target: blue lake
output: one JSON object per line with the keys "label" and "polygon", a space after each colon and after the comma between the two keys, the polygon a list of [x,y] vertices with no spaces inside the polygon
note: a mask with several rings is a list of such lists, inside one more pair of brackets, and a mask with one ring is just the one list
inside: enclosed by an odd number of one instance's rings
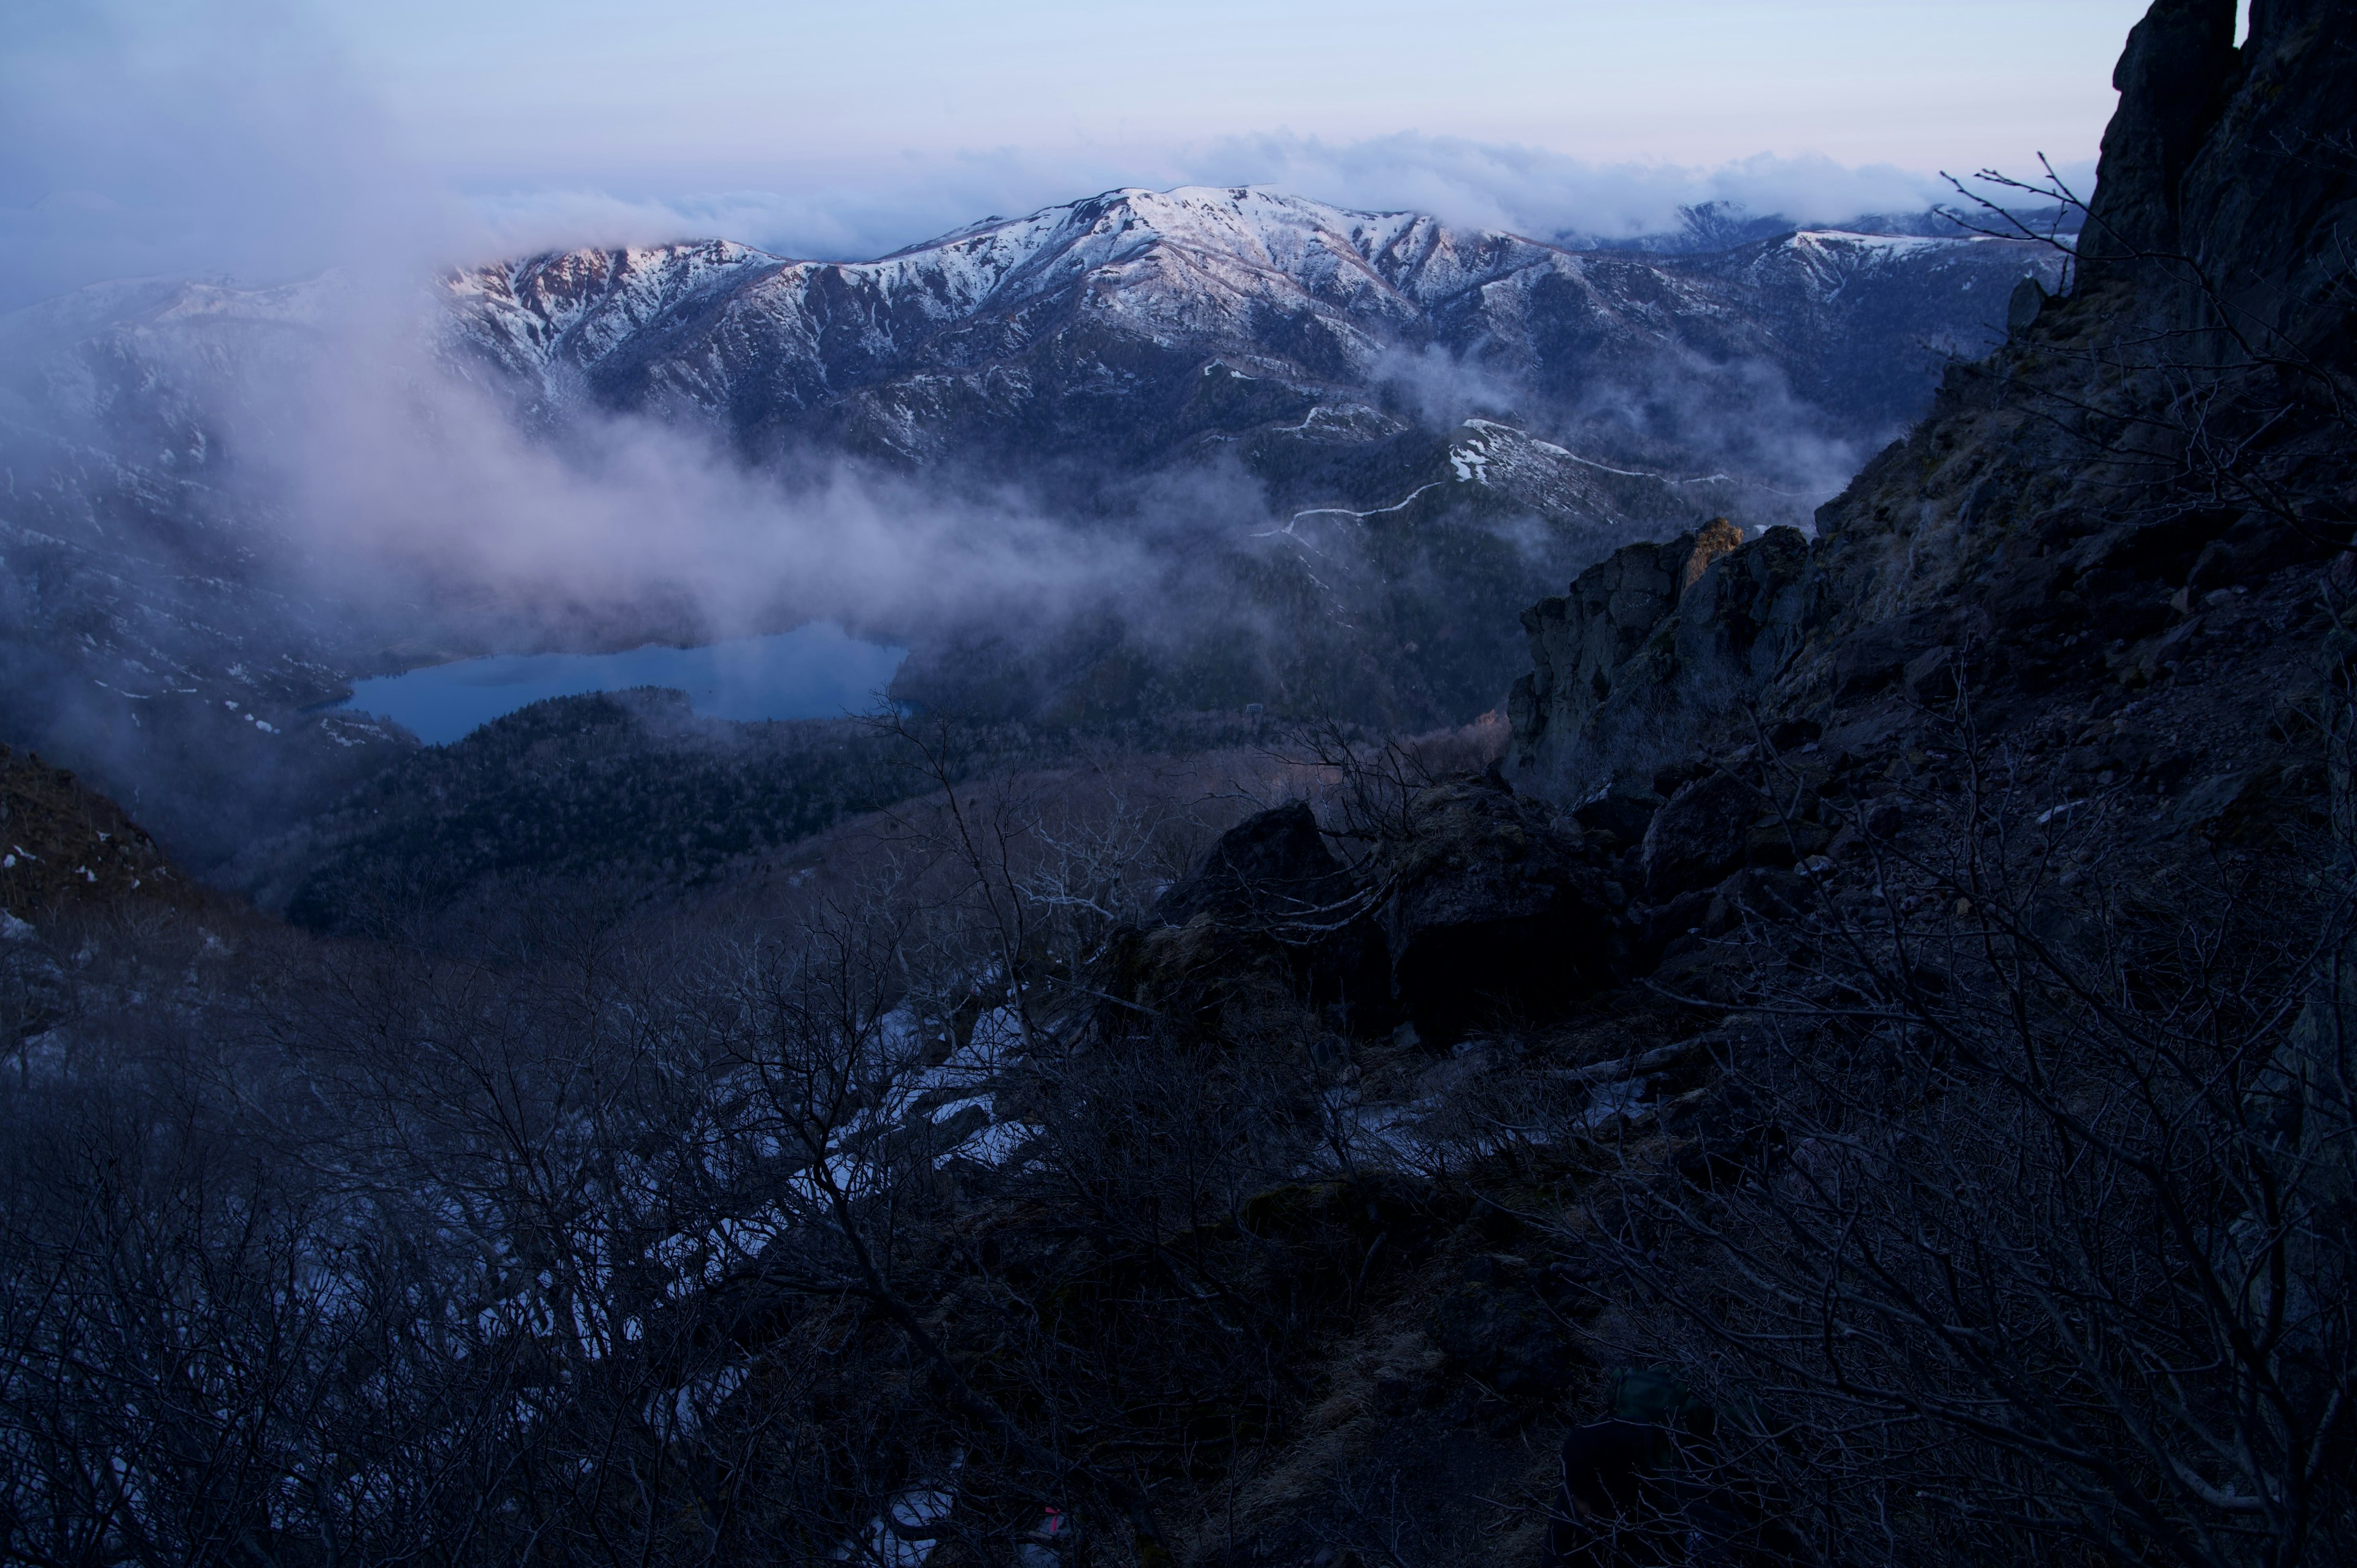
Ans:
{"label": "blue lake", "polygon": [[447,745],[495,718],[546,698],[648,686],[682,690],[698,714],[733,720],[813,718],[871,711],[907,653],[906,650],[858,640],[831,623],[813,623],[784,633],[686,648],[652,645],[607,655],[539,654],[485,656],[355,682],[352,698],[339,706],[393,719],[430,745]]}

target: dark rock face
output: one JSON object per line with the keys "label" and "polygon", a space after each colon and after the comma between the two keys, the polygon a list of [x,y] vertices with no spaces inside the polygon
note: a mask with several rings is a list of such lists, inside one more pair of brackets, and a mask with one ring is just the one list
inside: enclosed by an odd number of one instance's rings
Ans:
{"label": "dark rock face", "polygon": [[2077,285],[2067,294],[2022,299],[2007,343],[1986,362],[1953,369],[1928,420],[1875,458],[1816,518],[1817,539],[1771,530],[1683,578],[1688,542],[1623,553],[1525,614],[1534,666],[1511,702],[1517,780],[1570,800],[1701,751],[1724,754],[1804,719],[1830,730],[1871,708],[1884,730],[1962,701],[2026,699],[2092,680],[2138,688],[2183,666],[2203,596],[2262,588],[2274,574],[2326,556],[2357,531],[2357,443],[2350,439],[2352,344],[2348,261],[2336,238],[2357,225],[2357,2],[2323,0],[2259,5],[2240,51],[2227,0],[2158,0],[2128,44]]}
{"label": "dark rock face", "polygon": [[1297,801],[1249,818],[1220,836],[1189,875],[1163,893],[1149,927],[1116,932],[1099,978],[1107,993],[1178,1019],[1191,1017],[1213,1028],[1222,1008],[1259,993],[1326,1005],[1341,1021],[1367,1032],[1390,1027],[1391,968],[1358,885],[1326,846],[1308,805]]}
{"label": "dark rock face", "polygon": [[1742,779],[1727,773],[1716,773],[1685,785],[1654,816],[1642,842],[1641,863],[1647,896],[1658,902],[1717,880],[1743,861],[1760,803],[1755,789]]}
{"label": "dark rock face", "polygon": [[1613,695],[1621,669],[1636,658],[1684,593],[1715,559],[1740,544],[1739,532],[1723,521],[1663,544],[1631,544],[1575,578],[1564,597],[1545,599],[1522,616],[1535,661],[1534,673],[1517,683],[1511,700],[1518,733],[1577,735]]}
{"label": "dark rock face", "polygon": [[1294,802],[1254,816],[1221,835],[1189,877],[1169,888],[1157,902],[1154,914],[1164,924],[1182,927],[1200,913],[1232,923],[1301,921],[1333,918],[1331,908],[1349,897],[1351,886],[1342,864],[1328,849],[1306,802]]}
{"label": "dark rock face", "polygon": [[1477,779],[1428,789],[1415,804],[1421,831],[1388,867],[1394,888],[1380,917],[1392,967],[1394,1000],[1427,1042],[1446,1044],[1496,1010],[1542,1017],[1617,982],[1625,969],[1624,944],[1601,872],[1574,825],[1561,822],[1544,805]]}
{"label": "dark rock face", "polygon": [[1534,668],[1515,684],[1509,704],[1514,735],[1512,759],[1519,776],[1551,794],[1578,796],[1616,780],[1646,778],[1663,759],[1689,752],[1699,725],[1765,687],[1787,667],[1819,615],[1807,542],[1795,529],[1771,529],[1748,543],[1724,521],[1663,545],[1631,546],[1575,579],[1565,597],[1545,599],[1523,615]]}
{"label": "dark rock face", "polygon": [[1870,623],[1841,636],[1832,650],[1831,670],[1836,698],[1868,697],[1900,681],[1908,666],[1929,649],[1939,645],[1947,632],[1947,616],[1940,611]]}
{"label": "dark rock face", "polygon": [[2191,159],[2222,109],[2226,87],[2238,64],[2233,38],[2236,9],[2233,0],[2160,0],[2131,32],[2112,80],[2121,102],[2104,137],[2097,190],[2079,253],[2100,263],[2177,248],[2181,180]]}
{"label": "dark rock face", "polygon": [[1576,821],[1592,832],[1608,832],[1624,844],[1641,842],[1653,816],[1664,802],[1663,797],[1649,789],[1622,785],[1608,786],[1580,803],[1572,813]]}
{"label": "dark rock face", "polygon": [[1100,978],[1107,993],[1170,1015],[1211,1019],[1222,1007],[1258,988],[1324,1006],[1336,1026],[1361,1036],[1382,1035],[1408,1021],[1426,1042],[1446,1045],[1498,1014],[1542,1018],[1625,977],[1626,937],[1600,859],[1576,822],[1493,781],[1469,776],[1426,789],[1412,804],[1413,833],[1354,874],[1327,851],[1308,807],[1298,803],[1257,815],[1222,835],[1193,875],[1163,896],[1152,928],[1116,936]]}

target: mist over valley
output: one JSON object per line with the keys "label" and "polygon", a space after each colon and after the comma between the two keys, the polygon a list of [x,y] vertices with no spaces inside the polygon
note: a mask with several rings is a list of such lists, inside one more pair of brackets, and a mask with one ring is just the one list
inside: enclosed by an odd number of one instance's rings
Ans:
{"label": "mist over valley", "polygon": [[1326,0],[1010,5],[64,0],[0,28],[0,1560],[66,1568],[2336,1568],[2357,1548],[2357,0],[1507,1],[1448,16]]}
{"label": "mist over valley", "polygon": [[[197,865],[218,864],[328,802],[408,741],[337,704],[350,683],[464,654],[592,651],[770,634],[818,618],[911,650],[888,687],[894,702],[1056,730],[1242,709],[1423,730],[1497,710],[1521,660],[1517,609],[1619,544],[1728,516],[1741,526],[1803,525],[1863,455],[1921,408],[1948,360],[1994,340],[2021,278],[2057,276],[2060,251],[1929,217],[1876,231],[1780,227],[1718,250],[1706,213],[1658,248],[1583,252],[1254,190],[1124,191],[964,231],[874,263],[800,263],[724,242],[550,254],[457,273],[414,295],[329,276],[261,292],[199,283],[105,285],[18,312],[4,324],[12,370],[10,564],[24,609],[8,641],[14,732],[136,803]],[[223,786],[248,770],[245,813],[223,818]]]}

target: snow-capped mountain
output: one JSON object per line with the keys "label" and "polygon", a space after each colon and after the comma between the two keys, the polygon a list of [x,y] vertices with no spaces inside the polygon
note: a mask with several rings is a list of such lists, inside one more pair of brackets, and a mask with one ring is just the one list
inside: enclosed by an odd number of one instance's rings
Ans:
{"label": "snow-capped mountain", "polygon": [[[1538,417],[1576,413],[1620,448],[1666,433],[1678,456],[1670,402],[1733,412],[1743,394],[1712,381],[1767,372],[1845,435],[1877,435],[1915,413],[1943,355],[1986,346],[2019,277],[2053,269],[2051,251],[1970,234],[1938,238],[1803,230],[1705,255],[1578,252],[1509,234],[1454,231],[1421,214],[1360,212],[1254,189],[1190,188],[1167,192],[1125,188],[1012,220],[992,220],[872,263],[802,263],[723,242],[551,254],[464,273],[451,282],[459,345],[526,392],[541,417],[558,418],[574,400],[714,420],[758,459],[810,442],[909,462],[1084,457],[1153,464],[1199,444],[1283,431],[1297,443],[1367,442],[1396,434],[1420,370],[1483,379],[1490,403]],[[1633,420],[1622,405],[1650,399],[1663,408]],[[1688,452],[1682,467],[1723,466]]]}
{"label": "snow-capped mountain", "polygon": [[[1252,703],[1411,725],[1468,716],[1494,703],[1522,655],[1514,612],[1617,543],[1729,513],[1747,525],[1796,521],[1924,403],[1945,357],[1993,341],[2018,279],[2056,270],[2051,250],[1964,234],[1821,229],[1755,234],[1719,249],[1591,251],[1243,188],[1114,191],[1013,220],[993,219],[874,262],[800,262],[722,240],[541,255],[451,276],[412,351],[371,358],[337,279],[263,290],[166,280],[104,285],[0,319],[0,729],[91,772],[201,863],[259,829],[221,816],[228,799],[281,817],[393,743],[316,710],[350,676],[469,646],[467,599],[326,603],[295,562],[333,546],[333,517],[284,530],[301,498],[253,483],[258,452],[292,472],[307,441],[368,441],[366,420],[325,426],[293,416],[316,374],[397,399],[438,360],[514,410],[530,441],[564,435],[591,413],[640,415],[718,435],[748,465],[789,474],[853,461],[974,495],[1023,495],[1032,513],[1120,536],[1137,576],[1111,598],[874,628],[909,641],[902,695],[1060,722]],[[675,602],[575,637],[683,636]]]}

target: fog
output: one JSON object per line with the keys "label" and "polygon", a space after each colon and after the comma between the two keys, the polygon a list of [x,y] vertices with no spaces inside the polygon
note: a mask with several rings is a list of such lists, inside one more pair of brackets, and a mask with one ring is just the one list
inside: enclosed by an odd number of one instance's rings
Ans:
{"label": "fog", "polygon": [[[914,649],[909,669],[944,690],[997,660],[1042,689],[1140,651],[1183,667],[1162,695],[1239,707],[1285,690],[1406,723],[1469,715],[1499,699],[1519,638],[1512,610],[1619,539],[1607,528],[1581,540],[1504,505],[1464,509],[1448,545],[1291,516],[1332,497],[1283,499],[1236,456],[1195,452],[1143,474],[1097,474],[1081,502],[1019,471],[860,461],[780,437],[754,452],[711,409],[682,402],[628,413],[575,396],[558,419],[522,417],[516,389],[447,342],[447,270],[564,246],[723,235],[785,254],[867,258],[975,221],[1125,186],[1257,184],[1359,208],[1427,210],[1456,225],[1603,241],[1670,231],[1699,202],[1810,220],[1921,207],[1941,192],[1928,172],[1785,153],[1709,166],[1584,160],[1557,151],[1412,130],[1348,140],[1277,130],[1134,146],[978,147],[921,156],[820,146],[651,180],[644,169],[561,180],[428,158],[370,70],[307,9],[259,1],[81,0],[26,19],[0,53],[0,540],[14,573],[4,682],[10,733],[102,765],[97,777],[150,812],[167,784],[196,822],[271,765],[192,726],[166,744],[145,703],[167,690],[250,719],[265,687],[283,718],[352,677],[462,654],[711,641],[826,620]],[[1514,375],[1436,349],[1391,349],[1373,367],[1374,392],[1437,443],[1468,415],[1509,417],[1592,456],[1699,482],[1695,453],[1727,453],[1747,468],[1752,521],[1803,521],[1866,454],[1763,368],[1664,361],[1646,385],[1599,380],[1545,407]],[[1421,479],[1348,504],[1388,508]],[[305,810],[298,780],[269,811]]]}
{"label": "fog", "polygon": [[825,453],[753,467],[705,425],[579,407],[558,433],[533,430],[516,418],[510,400],[435,353],[440,325],[429,298],[414,313],[373,310],[361,298],[324,333],[288,397],[259,399],[241,414],[247,461],[238,481],[260,500],[280,502],[317,553],[312,567],[331,592],[357,596],[389,574],[425,599],[510,619],[527,641],[597,642],[649,633],[699,640],[772,630],[814,617],[894,633],[1010,594],[1059,601],[1136,575],[1136,549],[1120,539],[1083,535],[1043,515],[1018,494],[949,487],[858,467]]}
{"label": "fog", "polygon": [[[1934,165],[1854,164],[1772,144],[1791,128],[1760,124],[1761,151],[1712,162],[1608,156],[1407,127],[1425,111],[1403,104],[1401,130],[1364,135],[1202,128],[1145,141],[1082,137],[1001,142],[983,124],[957,147],[899,151],[861,139],[740,145],[658,163],[621,156],[586,172],[569,145],[591,146],[610,130],[579,120],[535,126],[530,143],[457,158],[413,106],[395,108],[383,63],[358,58],[328,10],[279,0],[67,0],[15,16],[0,54],[0,311],[103,279],[166,274],[280,282],[335,266],[350,274],[393,277],[557,246],[722,236],[808,259],[869,259],[995,214],[1010,216],[1118,186],[1260,184],[1351,207],[1429,211],[1451,223],[1551,237],[1622,238],[1674,229],[1681,208],[1710,200],[1803,221],[1919,209],[1949,194]],[[1964,138],[1954,173],[2005,160]],[[2049,148],[2067,172],[2084,174],[2093,147]],[[1993,109],[1985,142],[2009,149],[2006,119]],[[473,91],[496,98],[497,71],[479,64]],[[456,34],[439,45],[455,60],[466,52]]]}
{"label": "fog", "polygon": [[[1763,154],[1713,167],[1650,163],[1598,164],[1539,148],[1406,133],[1338,144],[1276,133],[1115,157],[1003,151],[842,169],[803,168],[791,189],[723,188],[682,195],[575,185],[470,188],[463,204],[490,253],[518,254],[579,244],[655,243],[690,236],[724,235],[782,255],[822,260],[866,260],[934,238],[989,215],[1016,216],[1107,188],[1255,185],[1358,209],[1426,211],[1456,227],[1498,230],[1550,241],[1621,241],[1676,231],[1685,209],[1715,201],[1744,213],[1831,224],[1866,213],[1919,211],[1956,196],[1938,173]],[[2065,172],[2086,184],[2093,166],[2082,160]]]}

